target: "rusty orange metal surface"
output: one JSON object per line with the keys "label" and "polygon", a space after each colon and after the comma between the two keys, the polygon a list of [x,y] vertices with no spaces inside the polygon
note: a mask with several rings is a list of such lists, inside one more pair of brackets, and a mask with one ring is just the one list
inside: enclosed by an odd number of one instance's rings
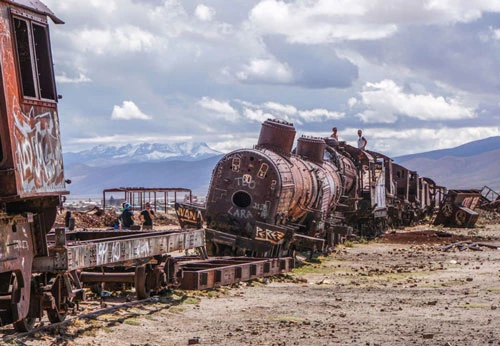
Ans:
{"label": "rusty orange metal surface", "polygon": [[[0,62],[2,77],[2,103],[4,107],[0,108],[0,115],[2,128],[0,132],[3,152],[3,159],[0,163],[0,182],[4,188],[0,190],[0,196],[6,197],[11,196],[26,197],[43,194],[63,193],[65,189],[62,155],[59,128],[59,121],[56,100],[45,100],[23,97],[21,91],[19,71],[16,64],[17,60],[11,16],[13,10],[7,1],[0,3]],[[46,16],[23,8],[16,11],[17,16],[24,13],[36,19],[42,23],[46,22]],[[21,1],[23,6],[28,7],[27,1]],[[28,2],[36,5],[37,1]],[[42,9],[35,6],[31,6],[35,9]]]}

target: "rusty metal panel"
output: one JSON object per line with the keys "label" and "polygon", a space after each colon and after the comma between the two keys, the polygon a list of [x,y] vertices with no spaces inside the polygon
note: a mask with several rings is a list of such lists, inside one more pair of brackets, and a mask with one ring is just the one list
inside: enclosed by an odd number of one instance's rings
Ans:
{"label": "rusty metal panel", "polygon": [[[205,230],[191,230],[193,231],[171,232],[166,232],[162,233],[154,232],[127,237],[108,238],[69,246],[63,251],[56,247],[49,249],[51,256],[43,258],[36,258],[34,262],[34,271],[71,270],[122,263],[135,260],[146,259],[153,256],[192,249],[205,246]],[[64,266],[60,265],[64,262]]]}
{"label": "rusty metal panel", "polygon": [[[43,194],[66,193],[64,179],[58,115],[56,102],[22,98],[20,90],[16,53],[14,49],[15,45],[13,41],[14,35],[7,4],[0,1],[0,62],[2,75],[5,106],[0,114],[2,126],[2,139],[4,159],[0,164],[0,183],[7,188],[0,190],[1,196],[17,196],[26,197]],[[22,5],[27,5],[28,1],[24,1]]]}
{"label": "rusty metal panel", "polygon": [[[0,211],[0,273],[5,273],[12,272],[18,275],[18,280],[21,280],[20,275],[24,285],[28,285],[31,280],[31,263],[33,256],[33,242],[31,224],[33,221],[33,216],[29,212],[25,217],[20,215],[14,216],[8,216]],[[29,309],[29,298],[23,296],[17,304],[16,308],[19,316],[26,316]]]}
{"label": "rusty metal panel", "polygon": [[270,259],[237,257],[235,258],[220,258],[194,262],[181,263],[179,267],[178,278],[181,289],[194,290],[200,290],[218,287],[244,281],[248,281],[263,277],[267,277],[277,275],[289,271],[293,268],[294,264],[293,258],[288,257],[282,258],[268,258]]}
{"label": "rusty metal panel", "polygon": [[478,204],[482,196],[481,195],[480,190],[449,190],[444,200],[441,202],[439,211],[434,221],[434,225],[444,224],[444,226],[473,227],[478,218],[478,214],[474,210]]}

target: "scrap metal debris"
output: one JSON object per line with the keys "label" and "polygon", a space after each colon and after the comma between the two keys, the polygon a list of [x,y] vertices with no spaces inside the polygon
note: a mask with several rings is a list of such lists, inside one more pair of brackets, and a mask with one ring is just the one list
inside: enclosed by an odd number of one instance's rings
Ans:
{"label": "scrap metal debris", "polygon": [[457,242],[443,246],[437,249],[439,251],[446,251],[458,249],[460,251],[470,250],[477,251],[483,251],[482,247],[498,250],[500,247],[499,245],[490,244],[468,241],[459,241],[461,242]]}

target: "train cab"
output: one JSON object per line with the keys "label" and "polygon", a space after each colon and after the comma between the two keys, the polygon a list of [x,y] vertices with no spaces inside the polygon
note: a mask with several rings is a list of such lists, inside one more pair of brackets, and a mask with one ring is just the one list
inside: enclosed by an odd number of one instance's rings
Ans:
{"label": "train cab", "polygon": [[49,33],[48,18],[58,24],[63,23],[40,1],[17,0],[15,1],[0,1],[0,179],[0,200],[5,203],[7,212],[12,213],[30,211],[36,213],[46,213],[46,227],[53,222],[60,195],[67,193],[64,176],[57,104],[58,99],[55,83]]}

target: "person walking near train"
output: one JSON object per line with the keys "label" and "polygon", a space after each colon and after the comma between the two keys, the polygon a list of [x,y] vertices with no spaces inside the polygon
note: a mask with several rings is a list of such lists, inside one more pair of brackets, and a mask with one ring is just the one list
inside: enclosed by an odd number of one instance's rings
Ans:
{"label": "person walking near train", "polygon": [[146,208],[140,212],[139,218],[142,223],[142,228],[143,230],[148,229],[153,229],[153,221],[155,217],[155,212],[152,210],[149,202],[146,202],[145,207]]}
{"label": "person walking near train", "polygon": [[358,132],[358,148],[362,150],[365,150],[367,144],[367,140],[366,139],[362,134],[362,130],[359,129]]}

